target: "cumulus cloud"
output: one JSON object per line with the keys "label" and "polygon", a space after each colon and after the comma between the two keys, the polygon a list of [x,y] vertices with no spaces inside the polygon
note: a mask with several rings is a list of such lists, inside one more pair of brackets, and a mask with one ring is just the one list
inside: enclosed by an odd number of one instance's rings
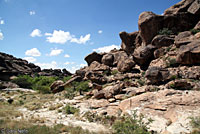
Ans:
{"label": "cumulus cloud", "polygon": [[92,50],[100,53],[103,52],[109,52],[114,49],[117,48],[115,49],[120,49],[120,46],[114,45],[109,45],[111,46],[106,46],[95,49]]}
{"label": "cumulus cloud", "polygon": [[25,55],[30,56],[36,57],[41,56],[41,55],[40,51],[36,48],[32,48],[32,49],[26,51],[25,54]]}
{"label": "cumulus cloud", "polygon": [[71,41],[72,42],[79,44],[84,44],[88,41],[90,40],[90,36],[92,35],[88,34],[84,37],[82,35],[79,39],[75,38],[72,38]]}
{"label": "cumulus cloud", "polygon": [[4,38],[3,34],[0,30],[0,40],[3,40]]}
{"label": "cumulus cloud", "polygon": [[101,30],[99,30],[98,33],[100,34],[104,31]]}
{"label": "cumulus cloud", "polygon": [[64,55],[65,58],[69,58],[71,56],[67,54]]}
{"label": "cumulus cloud", "polygon": [[49,63],[38,63],[40,62],[34,64],[40,67],[42,68],[40,69],[52,69],[50,68],[54,69],[58,69],[59,68],[56,61],[53,61]]}
{"label": "cumulus cloud", "polygon": [[61,30],[57,31],[58,30],[54,30],[53,33],[45,33],[45,36],[49,36],[46,38],[49,43],[53,43],[64,44],[69,41],[70,42],[72,42],[80,44],[84,44],[88,41],[90,40],[90,34],[88,34],[85,36],[81,36],[79,39],[75,37],[76,36],[70,34],[70,32],[66,32]]}
{"label": "cumulus cloud", "polygon": [[29,62],[33,63],[34,62],[37,60],[33,57],[24,57],[23,59],[28,61]]}
{"label": "cumulus cloud", "polygon": [[56,56],[62,53],[63,51],[63,49],[52,49],[49,55],[50,56]]}
{"label": "cumulus cloud", "polygon": [[41,37],[42,35],[40,30],[39,29],[35,29],[35,31],[34,29],[30,35],[32,37]]}
{"label": "cumulus cloud", "polygon": [[80,66],[81,68],[87,66],[87,64],[80,64]]}
{"label": "cumulus cloud", "polygon": [[37,13],[33,10],[28,13],[31,15],[31,16],[36,14]]}
{"label": "cumulus cloud", "polygon": [[0,19],[0,23],[1,25],[5,24],[4,20]]}

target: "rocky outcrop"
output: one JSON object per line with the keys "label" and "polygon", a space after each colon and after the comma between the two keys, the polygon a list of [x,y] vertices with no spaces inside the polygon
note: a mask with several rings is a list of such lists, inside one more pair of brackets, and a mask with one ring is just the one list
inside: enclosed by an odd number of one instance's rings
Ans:
{"label": "rocky outcrop", "polygon": [[154,58],[153,52],[154,54],[155,47],[151,45],[147,45],[149,46],[141,46],[136,49],[135,50],[133,54],[133,58],[136,63],[141,66],[141,68],[145,70],[146,69],[147,69],[150,63]]}
{"label": "rocky outcrop", "polygon": [[175,37],[175,44],[177,48],[178,46],[178,48],[183,45],[186,45],[190,43],[194,40],[196,40],[195,36],[189,31],[185,31],[180,33]]}
{"label": "rocky outcrop", "polygon": [[9,80],[11,76],[24,75],[29,75],[40,72],[41,71],[40,67],[37,66],[31,63],[29,63],[25,60],[13,57],[14,56],[10,55],[4,53],[0,53],[0,80]]}
{"label": "rocky outcrop", "polygon": [[136,46],[136,39],[139,33],[139,32],[128,33],[126,32],[120,32],[119,34],[122,41],[121,46],[122,50],[123,50],[128,54],[132,54]]}
{"label": "rocky outcrop", "polygon": [[179,50],[179,53],[177,57],[177,62],[181,64],[191,65],[196,64],[200,64],[200,41],[195,41],[191,43],[190,44],[181,46]]}
{"label": "rocky outcrop", "polygon": [[166,47],[171,45],[174,44],[174,36],[162,35],[158,35],[154,37],[151,43],[151,44],[157,48]]}
{"label": "rocky outcrop", "polygon": [[87,62],[88,66],[94,61],[96,61],[100,63],[101,63],[101,62],[103,55],[104,54],[100,54],[96,52],[94,52],[90,54],[85,57],[85,61]]}
{"label": "rocky outcrop", "polygon": [[169,71],[166,69],[165,69],[158,67],[150,67],[146,72],[145,77],[148,79],[150,84],[160,84],[160,83],[165,81],[167,80],[169,75]]}

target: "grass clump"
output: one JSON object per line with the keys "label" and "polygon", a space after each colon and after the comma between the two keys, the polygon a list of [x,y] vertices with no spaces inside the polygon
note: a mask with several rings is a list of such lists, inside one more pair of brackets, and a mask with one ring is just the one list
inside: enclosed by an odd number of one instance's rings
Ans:
{"label": "grass clump", "polygon": [[117,70],[112,70],[111,73],[111,75],[115,75],[120,72]]}
{"label": "grass clump", "polygon": [[112,127],[114,131],[114,133],[112,134],[150,134],[150,132],[148,132],[148,127],[147,127],[152,121],[150,118],[147,123],[143,122],[144,116],[142,115],[137,116],[136,112],[135,110],[132,116],[127,116],[123,117],[119,120],[116,120]]}
{"label": "grass clump", "polygon": [[68,104],[67,104],[64,109],[65,109],[65,113],[68,114],[78,114],[79,113],[79,109],[72,106]]}
{"label": "grass clump", "polygon": [[190,134],[199,134],[200,132],[200,116],[198,117],[193,117],[189,118],[191,119],[190,123],[193,129],[193,132]]}
{"label": "grass clump", "polygon": [[161,29],[158,33],[160,35],[173,35],[174,34],[173,31],[167,28],[165,28]]}

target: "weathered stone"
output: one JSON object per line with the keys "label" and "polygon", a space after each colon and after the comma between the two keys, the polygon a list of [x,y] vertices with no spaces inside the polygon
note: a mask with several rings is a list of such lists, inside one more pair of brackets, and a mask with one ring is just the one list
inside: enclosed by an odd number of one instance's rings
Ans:
{"label": "weathered stone", "polygon": [[160,48],[165,46],[169,46],[173,44],[174,42],[174,36],[162,35],[158,35],[154,37],[151,43],[151,44],[157,48]]}
{"label": "weathered stone", "polygon": [[195,25],[194,29],[195,29],[198,30],[196,29],[200,30],[200,21]]}
{"label": "weathered stone", "polygon": [[64,82],[60,80],[53,82],[50,86],[51,91],[54,93],[60,92],[64,90],[64,84],[63,86]]}
{"label": "weathered stone", "polygon": [[200,64],[200,41],[193,41],[193,42],[187,45],[184,45],[180,47],[178,55],[176,60],[177,60],[178,63],[182,64],[191,65],[196,64]]}
{"label": "weathered stone", "polygon": [[180,90],[189,90],[193,87],[192,86],[187,80],[176,80],[168,84],[168,88],[172,88]]}
{"label": "weathered stone", "polygon": [[85,61],[87,62],[88,66],[94,61],[96,61],[100,63],[101,63],[101,62],[103,55],[104,54],[100,54],[96,52],[94,52],[90,54],[85,57]]}
{"label": "weathered stone", "polygon": [[180,47],[180,46],[189,44],[190,43],[194,40],[196,39],[192,34],[190,31],[186,31],[179,33],[175,38],[175,43],[176,47]]}
{"label": "weathered stone", "polygon": [[155,49],[156,48],[151,45],[147,45],[149,46],[141,46],[136,49],[135,50],[133,54],[133,57],[134,61],[142,67],[142,69],[147,69],[149,65],[150,62],[154,59],[154,55],[153,54]]}
{"label": "weathered stone", "polygon": [[88,105],[89,103],[90,108],[94,109],[103,108],[101,107],[105,107],[110,103],[108,101],[104,99],[99,99],[101,100],[88,100]]}
{"label": "weathered stone", "polygon": [[146,72],[145,77],[148,79],[150,84],[158,84],[167,80],[169,75],[169,71],[166,69],[165,69],[158,67],[150,67]]}
{"label": "weathered stone", "polygon": [[133,53],[136,46],[136,45],[135,41],[137,36],[138,36],[139,32],[128,33],[126,32],[120,32],[119,34],[122,41],[121,45],[122,51],[123,49],[126,53],[131,54]]}
{"label": "weathered stone", "polygon": [[157,49],[154,51],[154,55],[155,59],[156,59],[164,55],[166,54],[164,53],[166,53],[164,48],[158,48],[160,49]]}
{"label": "weathered stone", "polygon": [[190,13],[195,14],[200,14],[200,1],[199,0],[195,0],[188,9],[187,11]]}
{"label": "weathered stone", "polygon": [[143,42],[144,43],[147,45],[150,44],[154,36],[157,35],[157,34],[161,27],[161,23],[160,22],[162,21],[163,17],[157,15],[152,12],[142,12],[144,13],[140,14],[138,22],[139,28],[139,32]]}
{"label": "weathered stone", "polygon": [[186,12],[187,10],[190,6],[195,0],[184,0],[180,1],[180,2],[165,10],[164,15],[172,15],[182,12]]}
{"label": "weathered stone", "polygon": [[105,54],[102,59],[102,63],[108,66],[113,66],[114,58],[113,54],[108,54],[110,53],[106,54]]}
{"label": "weathered stone", "polygon": [[130,72],[135,65],[135,63],[132,59],[128,58],[130,59],[127,59],[119,61],[117,67],[118,71],[123,72]]}
{"label": "weathered stone", "polygon": [[105,64],[102,64],[98,63],[100,62],[94,61],[90,64],[89,69],[91,71],[104,71],[109,70],[109,66],[103,65]]}

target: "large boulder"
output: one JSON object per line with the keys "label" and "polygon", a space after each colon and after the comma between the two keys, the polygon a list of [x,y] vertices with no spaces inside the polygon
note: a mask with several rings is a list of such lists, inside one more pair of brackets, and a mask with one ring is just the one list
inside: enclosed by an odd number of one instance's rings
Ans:
{"label": "large boulder", "polygon": [[169,46],[173,44],[174,44],[174,36],[164,35],[158,35],[154,37],[151,43],[151,44],[157,48],[160,48],[165,46]]}
{"label": "large boulder", "polygon": [[180,47],[180,46],[189,44],[190,43],[194,40],[195,40],[195,36],[189,31],[185,31],[180,33],[175,37],[175,43],[176,47]]}
{"label": "large boulder", "polygon": [[100,54],[96,52],[94,52],[90,54],[85,57],[85,61],[87,62],[88,66],[94,61],[96,61],[100,63],[101,63],[101,62],[103,55],[104,54]]}
{"label": "large boulder", "polygon": [[54,93],[60,92],[64,90],[64,84],[63,86],[64,82],[60,80],[53,82],[50,86],[51,91]]}
{"label": "large boulder", "polygon": [[171,15],[163,16],[154,14],[153,12],[143,12],[139,17],[138,26],[139,24],[139,32],[143,42],[146,45],[150,44],[152,40],[155,36],[159,34],[159,32],[163,30],[163,28],[165,28],[172,31],[172,33],[176,33],[188,30],[188,29],[192,29],[197,23],[199,21],[198,16],[192,14],[188,12],[179,13]]}
{"label": "large boulder", "polygon": [[144,13],[140,14],[138,22],[139,30],[140,35],[144,44],[150,44],[154,36],[157,35],[162,26],[161,22],[163,19],[163,17],[155,14],[152,12],[142,12]]}
{"label": "large boulder", "polygon": [[103,57],[101,62],[106,65],[109,66],[113,66],[114,58],[113,54],[109,53],[107,55],[106,53]]}
{"label": "large boulder", "polygon": [[187,11],[190,6],[195,0],[183,0],[178,3],[169,8],[164,11],[164,15],[172,15],[182,12],[187,12]]}
{"label": "large boulder", "polygon": [[94,61],[90,64],[89,69],[91,71],[104,71],[109,70],[109,66],[102,64],[98,63],[100,62]]}
{"label": "large boulder", "polygon": [[128,54],[132,54],[133,53],[136,46],[136,37],[138,36],[139,32],[128,33],[126,32],[120,32],[119,34],[122,41],[121,46],[122,50],[123,50]]}
{"label": "large boulder", "polygon": [[118,71],[123,72],[130,72],[135,65],[135,62],[131,59],[130,58],[123,60],[119,61],[117,67]]}
{"label": "large boulder", "polygon": [[150,81],[147,83],[152,84],[159,84],[168,80],[169,75],[169,71],[166,69],[158,67],[150,67],[146,72],[145,77]]}
{"label": "large boulder", "polygon": [[193,41],[193,42],[187,45],[184,45],[180,47],[177,58],[176,59],[178,63],[187,65],[200,64],[200,42],[198,39],[197,41]]}
{"label": "large boulder", "polygon": [[154,53],[155,47],[151,45],[147,45],[149,46],[141,46],[136,49],[135,50],[133,54],[133,58],[136,63],[141,66],[142,69],[146,70],[148,67],[150,63],[154,58]]}

